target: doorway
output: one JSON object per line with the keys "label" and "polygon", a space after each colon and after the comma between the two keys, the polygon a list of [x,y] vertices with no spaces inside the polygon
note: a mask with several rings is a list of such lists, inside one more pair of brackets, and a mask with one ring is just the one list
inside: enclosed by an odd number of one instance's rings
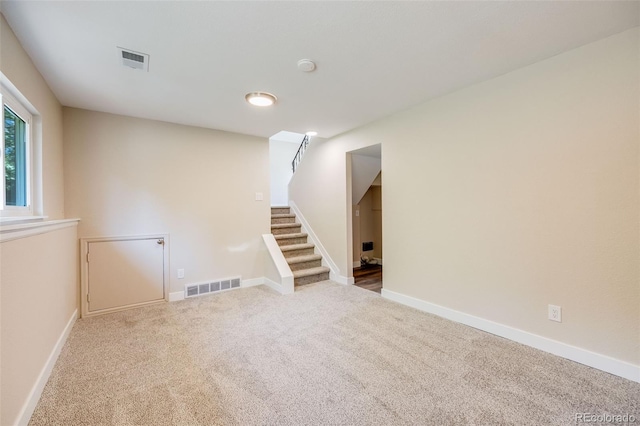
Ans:
{"label": "doorway", "polygon": [[382,289],[382,265],[366,265],[366,266],[354,268],[353,273],[354,281],[354,285],[380,294]]}
{"label": "doorway", "polygon": [[358,150],[350,152],[351,166],[351,224],[353,275],[355,285],[381,294],[383,284],[383,250],[382,227],[382,184],[381,145],[375,145]]}

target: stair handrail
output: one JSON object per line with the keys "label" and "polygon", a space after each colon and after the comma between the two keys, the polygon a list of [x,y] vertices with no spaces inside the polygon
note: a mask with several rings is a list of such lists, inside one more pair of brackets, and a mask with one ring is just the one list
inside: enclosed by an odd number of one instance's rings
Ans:
{"label": "stair handrail", "polygon": [[292,162],[292,170],[294,174],[295,172],[297,167],[301,161],[305,151],[309,143],[309,136],[305,135]]}

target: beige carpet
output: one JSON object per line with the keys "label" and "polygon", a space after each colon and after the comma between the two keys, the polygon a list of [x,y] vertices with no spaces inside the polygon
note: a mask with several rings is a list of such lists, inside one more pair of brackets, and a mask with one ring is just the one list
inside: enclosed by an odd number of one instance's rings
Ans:
{"label": "beige carpet", "polygon": [[575,413],[634,414],[640,423],[640,385],[530,348],[387,301],[375,293],[352,286],[323,282],[298,288],[294,295],[284,297],[262,286],[77,321],[31,420],[31,425],[134,425],[139,424],[176,425],[332,425],[349,424],[402,425],[503,424],[526,425],[574,424]]}

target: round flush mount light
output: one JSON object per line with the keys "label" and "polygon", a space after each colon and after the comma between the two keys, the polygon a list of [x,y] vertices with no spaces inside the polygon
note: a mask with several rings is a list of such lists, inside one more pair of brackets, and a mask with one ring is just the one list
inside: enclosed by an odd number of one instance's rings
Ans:
{"label": "round flush mount light", "polygon": [[313,137],[311,136],[316,136],[318,133],[315,131],[309,131],[305,133],[307,136]]}
{"label": "round flush mount light", "polygon": [[312,61],[308,59],[302,59],[297,62],[297,66],[300,71],[307,72],[311,72],[315,70],[316,66],[316,64]]}
{"label": "round flush mount light", "polygon": [[247,94],[246,94],[245,98],[247,102],[255,106],[259,106],[264,107],[273,105],[277,99],[275,95],[265,92],[252,92]]}

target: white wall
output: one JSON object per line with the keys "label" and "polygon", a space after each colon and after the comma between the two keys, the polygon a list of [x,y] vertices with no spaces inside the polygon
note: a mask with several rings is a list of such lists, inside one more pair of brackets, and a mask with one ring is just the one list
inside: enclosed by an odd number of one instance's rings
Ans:
{"label": "white wall", "polygon": [[[270,232],[269,179],[269,147],[267,139],[225,132],[64,107],[66,209],[68,214],[82,218],[79,228],[79,237],[136,235],[170,233],[170,288],[172,292],[182,291],[185,284],[240,275],[244,279],[264,277],[264,253],[260,251],[263,244],[261,235]],[[176,273],[178,268],[185,269],[185,279],[177,279]],[[256,192],[264,193],[264,201],[255,201]]]}
{"label": "white wall", "polygon": [[[640,366],[639,187],[639,98],[639,32],[636,28],[420,105],[313,146],[290,184],[290,198],[296,203],[342,271],[351,263],[351,203],[348,197],[347,151],[382,143],[383,194],[384,284],[386,289]],[[562,305],[563,323],[547,321],[547,304]]]}
{"label": "white wall", "polygon": [[293,173],[291,164],[298,149],[301,141],[294,142],[279,140],[272,138],[269,141],[270,182],[271,198],[271,206],[288,206],[288,185]]}

